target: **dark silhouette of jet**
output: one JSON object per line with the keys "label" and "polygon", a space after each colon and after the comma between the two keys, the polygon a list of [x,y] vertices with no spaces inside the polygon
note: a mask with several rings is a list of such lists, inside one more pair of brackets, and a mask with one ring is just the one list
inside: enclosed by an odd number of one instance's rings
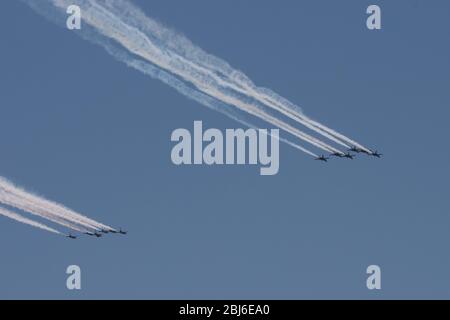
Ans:
{"label": "dark silhouette of jet", "polygon": [[66,237],[72,239],[77,239],[77,237],[72,235],[73,234],[70,234]]}
{"label": "dark silhouette of jet", "polygon": [[125,235],[127,234],[127,231],[123,231],[122,229],[119,229],[119,233]]}
{"label": "dark silhouette of jet", "polygon": [[364,149],[359,148],[355,146],[353,146],[347,150],[352,152],[359,153],[364,153],[368,155],[371,155],[371,152]]}
{"label": "dark silhouette of jet", "polygon": [[373,152],[369,155],[375,156],[373,157],[381,158],[382,154],[378,153],[378,151],[374,150],[376,151],[371,151]]}
{"label": "dark silhouette of jet", "polygon": [[355,156],[356,155],[349,154],[351,153],[346,153],[343,157],[353,160]]}
{"label": "dark silhouette of jet", "polygon": [[336,152],[332,153],[331,152],[330,156],[333,156],[341,158],[345,157],[346,156],[342,153]]}
{"label": "dark silhouette of jet", "polygon": [[371,152],[361,149],[361,151],[359,152],[364,153],[368,155],[371,155]]}
{"label": "dark silhouette of jet", "polygon": [[358,148],[354,146],[353,146],[347,150],[349,151],[358,153],[363,152],[363,150]]}
{"label": "dark silhouette of jet", "polygon": [[86,235],[98,237],[102,237],[102,234],[101,234],[97,232],[91,233],[93,232],[85,232]]}
{"label": "dark silhouette of jet", "polygon": [[370,150],[368,151],[364,149],[361,149],[355,146],[353,146],[347,150],[358,153],[364,153],[370,156],[372,156],[376,157],[381,158],[382,154],[378,153],[378,151],[374,151]]}
{"label": "dark silhouette of jet", "polygon": [[327,162],[329,158],[328,158],[323,155],[320,156],[314,159],[315,160],[326,162]]}
{"label": "dark silhouette of jet", "polygon": [[109,231],[104,229],[102,229],[99,231],[106,234],[110,232]]}

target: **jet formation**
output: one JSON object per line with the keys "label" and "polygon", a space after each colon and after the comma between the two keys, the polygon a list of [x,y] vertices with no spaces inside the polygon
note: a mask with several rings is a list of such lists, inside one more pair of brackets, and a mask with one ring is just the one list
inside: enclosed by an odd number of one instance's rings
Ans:
{"label": "jet formation", "polygon": [[[123,231],[122,229],[117,230],[113,229],[101,229],[98,231],[91,232],[89,231],[84,232],[84,234],[89,236],[94,237],[100,238],[101,237],[105,234],[111,233],[113,234],[117,234],[126,235],[127,233],[127,231]],[[77,236],[75,236],[71,234],[70,234],[65,237],[72,239],[77,239]]]}
{"label": "jet formation", "polygon": [[[345,158],[353,160],[356,156],[357,153],[363,153],[369,156],[378,157],[376,158],[381,158],[382,154],[380,153],[376,150],[372,150],[366,151],[368,150],[361,149],[355,146],[351,146],[353,147],[349,148],[347,153],[341,152],[334,152],[329,154],[329,158],[324,155],[319,156],[313,159],[315,160],[324,162],[328,162],[331,156],[341,158]],[[354,152],[353,154],[350,152]]]}

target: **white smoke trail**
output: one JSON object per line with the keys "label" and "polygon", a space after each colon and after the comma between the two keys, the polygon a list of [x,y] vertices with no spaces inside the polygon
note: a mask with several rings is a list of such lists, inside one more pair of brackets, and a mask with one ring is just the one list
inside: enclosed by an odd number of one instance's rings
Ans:
{"label": "white smoke trail", "polygon": [[[209,81],[208,77],[196,70],[189,69],[186,64],[177,60],[173,57],[163,53],[161,49],[149,41],[147,36],[125,24],[117,17],[113,15],[97,4],[89,1],[92,6],[87,11],[85,8],[84,20],[95,28],[104,35],[115,40],[131,52],[178,76],[191,83],[200,90],[224,102],[235,106],[247,112],[281,128],[303,140],[304,140],[328,152],[338,152],[340,151],[312,137],[268,114],[254,105],[247,103],[232,95],[223,92]],[[55,0],[57,4],[68,3],[63,0]]]}
{"label": "white smoke trail", "polygon": [[[131,25],[124,22],[126,14],[121,12],[116,16],[113,11],[109,10],[110,7],[120,8],[121,5],[127,6],[129,3],[122,1],[98,1],[80,0],[76,1],[83,9],[83,21],[92,27],[100,34],[114,40],[124,48],[130,52],[177,76],[190,83],[199,90],[219,100],[237,107],[272,124],[277,126],[301,139],[329,152],[334,152],[341,153],[340,151],[325,143],[302,132],[279,119],[269,115],[262,106],[252,103],[247,102],[243,99],[253,98],[239,96],[240,93],[248,94],[248,92],[235,92],[229,90],[218,84],[217,78],[211,77],[211,72],[206,72],[201,68],[193,67],[192,63],[186,61],[174,52],[169,51],[163,46],[156,42],[152,42],[150,38],[139,30]],[[62,0],[54,0],[50,2],[64,11],[74,1]],[[291,114],[280,108],[275,109],[294,119]],[[35,1],[32,5],[35,9],[42,1],[37,6]],[[312,128],[308,123],[304,122],[307,127]],[[95,42],[99,42],[94,39],[90,38]]]}
{"label": "white smoke trail", "polygon": [[[248,127],[256,129],[258,128],[256,126],[245,120],[229,107],[231,106],[224,103],[208,95],[206,95],[187,86],[186,84],[170,74],[157,69],[152,65],[146,62],[132,58],[129,54],[107,45],[102,44],[108,52],[118,60],[123,62],[128,66],[134,68],[139,71],[152,77],[156,78],[175,89],[182,94],[218,112],[220,112],[226,115],[230,118]],[[279,140],[301,151],[314,157],[318,157],[318,155],[303,147],[287,139],[278,136]]]}
{"label": "white smoke trail", "polygon": [[332,135],[352,145],[369,153],[373,152],[368,148],[357,142],[345,136],[340,133],[317,122],[309,118],[305,118],[312,124],[318,128],[319,128],[326,131]]}
{"label": "white smoke trail", "polygon": [[13,183],[2,177],[0,177],[0,190],[3,190],[7,193],[9,193],[23,199],[30,205],[34,205],[38,207],[42,208],[48,213],[52,214],[52,215],[71,222],[75,224],[78,224],[88,228],[98,230],[102,229],[109,230],[114,230],[114,229],[106,225],[100,223],[63,206],[63,205],[57,203],[43,198],[26,191],[14,185]]}
{"label": "white smoke trail", "polygon": [[[318,155],[299,145],[290,141],[290,140],[277,136],[277,139],[309,155],[315,158],[319,157],[318,156]],[[237,119],[235,120],[245,125],[250,128],[257,129],[258,129],[255,125],[251,124],[251,123],[241,119]],[[271,132],[267,132],[268,135],[272,136],[273,135],[269,133]]]}
{"label": "white smoke trail", "polygon": [[19,222],[44,230],[57,234],[61,235],[65,235],[64,234],[58,231],[43,224],[24,217],[21,215],[6,209],[2,207],[0,207],[0,215],[4,216]]}
{"label": "white smoke trail", "polygon": [[258,88],[246,75],[239,71],[234,69],[226,62],[218,58],[206,53],[200,48],[192,44],[187,38],[172,31],[148,17],[140,10],[133,5],[126,1],[104,1],[102,5],[116,16],[120,16],[125,23],[137,29],[142,30],[146,35],[154,38],[160,41],[160,45],[169,48],[172,60],[178,59],[190,67],[206,73],[219,83],[239,92],[252,97],[265,104],[269,105],[278,111],[335,142],[347,148],[350,146],[342,141],[344,141],[369,152],[369,150],[360,144],[328,127],[315,121],[304,115],[301,109],[286,99],[280,96],[269,89],[263,88]]}
{"label": "white smoke trail", "polygon": [[[219,76],[210,70],[206,69],[200,65],[195,64],[191,61],[187,61],[182,57],[171,54],[171,58],[175,61],[178,60],[182,63],[187,65],[191,68],[195,69],[199,73],[203,72],[214,79],[219,84],[240,93],[255,99],[262,104],[275,110],[295,121],[316,132],[338,144],[347,148],[351,147],[336,137],[338,135],[344,139],[351,141],[353,145],[359,145],[354,141],[321,124],[314,121],[300,113],[297,112],[298,107],[292,106],[290,104],[286,99],[284,103],[280,103],[280,99],[275,100],[271,99],[271,96],[261,95],[261,89],[253,85],[251,86],[246,82],[241,84],[232,82],[231,79],[224,78]],[[197,61],[201,61],[201,59],[197,59]]]}
{"label": "white smoke trail", "polygon": [[[172,87],[181,93],[215,110],[223,113],[234,120],[239,122],[249,127],[255,128],[257,127],[244,120],[234,112],[229,110],[229,105],[233,105],[237,106],[251,114],[258,116],[260,113],[258,109],[245,104],[242,108],[242,103],[234,99],[230,99],[226,97],[222,97],[222,102],[212,98],[213,94],[209,95],[205,95],[187,86],[181,81],[169,74],[158,70],[152,65],[143,61],[131,58],[125,53],[120,52],[114,48],[105,46],[106,50],[112,55],[129,66],[134,68],[145,74],[155,77]],[[275,124],[303,140],[307,141],[326,151],[335,152],[340,152],[325,145],[320,141],[296,129],[281,122],[276,118],[268,116],[269,118],[268,122]],[[287,139],[279,138],[279,140],[289,145],[314,157],[317,157],[317,155],[305,148]],[[208,93],[212,93],[208,90],[204,91]],[[228,104],[223,102],[230,102]]]}
{"label": "white smoke trail", "polygon": [[13,207],[39,217],[46,219],[62,226],[79,232],[84,233],[90,229],[84,229],[75,224],[72,223],[59,216],[54,215],[43,209],[37,206],[28,203],[22,199],[16,196],[9,194],[2,190],[0,190],[0,203],[8,206]]}

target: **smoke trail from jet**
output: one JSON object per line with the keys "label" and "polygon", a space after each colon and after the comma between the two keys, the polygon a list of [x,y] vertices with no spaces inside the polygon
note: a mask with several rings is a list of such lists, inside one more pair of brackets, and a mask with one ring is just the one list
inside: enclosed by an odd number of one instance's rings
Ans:
{"label": "smoke trail from jet", "polygon": [[5,178],[0,177],[0,191],[2,191],[2,197],[7,198],[9,194],[16,197],[14,199],[18,201],[17,205],[27,206],[36,210],[41,210],[38,214],[46,214],[47,218],[60,219],[65,220],[72,224],[77,224],[90,229],[98,230],[102,229],[109,230],[114,230],[114,229],[89,218],[63,206],[63,205],[57,203],[38,196],[24,190],[16,186]]}
{"label": "smoke trail from jet", "polygon": [[14,212],[13,212],[2,207],[0,207],[0,215],[1,215],[14,220],[34,227],[57,234],[61,235],[65,235],[64,234],[60,232],[41,223],[34,221]]}
{"label": "smoke trail from jet", "polygon": [[[157,70],[154,66],[144,61],[132,58],[128,53],[99,42],[114,58],[125,63],[126,65],[152,77],[156,78],[175,89],[180,93],[200,103],[205,106],[222,113],[234,120],[250,128],[257,129],[257,126],[253,125],[250,121],[244,120],[243,116],[237,114],[236,110],[233,110],[231,105],[222,102],[210,96],[193,89],[172,75],[161,70]],[[318,157],[318,155],[290,140],[278,136],[279,140],[313,157]]]}
{"label": "smoke trail from jet", "polygon": [[[83,21],[92,28],[90,35],[84,32],[83,36],[112,50],[113,45],[111,41],[102,41],[101,36],[115,41],[115,46],[119,46],[132,54],[141,58],[157,67],[151,75],[158,78],[161,71],[166,71],[185,81],[190,84],[196,89],[225,103],[230,104],[252,115],[264,120],[325,151],[341,153],[339,150],[293,127],[278,117],[268,114],[267,107],[271,108],[340,144],[347,147],[343,142],[302,118],[294,115],[291,110],[262,98],[254,89],[249,91],[247,82],[235,84],[222,74],[218,77],[216,72],[226,63],[210,56],[208,61],[214,61],[217,65],[199,65],[196,60],[187,61],[185,57],[178,54],[177,50],[183,52],[187,57],[191,58],[195,56],[194,52],[201,52],[201,49],[196,48],[187,40],[179,36],[175,36],[162,26],[145,16],[141,11],[125,1],[101,1],[79,0],[74,2],[83,7]],[[48,0],[46,4],[52,4],[61,10],[59,14],[75,1],[61,0]],[[45,1],[35,2],[24,0],[39,12],[45,13]],[[245,76],[234,78],[246,80]],[[177,37],[177,44],[171,41]],[[236,70],[233,75],[240,74]],[[140,69],[135,63],[134,68]]]}
{"label": "smoke trail from jet", "polygon": [[[279,127],[301,139],[306,141],[328,152],[338,152],[340,151],[312,137],[268,114],[263,110],[255,105],[244,101],[231,92],[227,92],[213,83],[209,77],[200,71],[192,69],[183,61],[177,59],[174,55],[169,54],[164,54],[161,48],[150,42],[148,37],[142,33],[136,30],[130,29],[129,25],[125,25],[119,18],[95,3],[88,1],[93,6],[84,15],[84,19],[91,25],[104,35],[118,42],[125,48],[134,54],[182,78],[186,81],[192,84],[201,91],[224,102],[235,106],[251,114]],[[64,0],[55,2],[63,4]],[[136,31],[139,37],[136,36]]]}
{"label": "smoke trail from jet", "polygon": [[[294,148],[299,150],[317,159],[318,155],[299,145],[289,140],[278,136],[279,137],[275,137],[280,141],[283,142],[293,147]],[[250,128],[257,129],[258,129],[256,126],[244,120],[240,119],[235,119],[239,122]],[[272,136],[273,135],[269,133],[271,132],[267,132],[268,135]]]}
{"label": "smoke trail from jet", "polygon": [[[187,86],[186,84],[170,74],[163,71],[158,70],[152,65],[144,61],[131,58],[126,52],[121,52],[115,48],[105,46],[106,50],[112,55],[127,65],[143,73],[157,78],[186,96],[216,111],[223,113],[234,120],[252,128],[257,128],[248,121],[244,120],[242,116],[238,114],[229,107],[233,105],[242,106],[240,102],[235,100],[229,104],[223,103],[228,99],[224,97],[222,102],[209,95],[204,94]],[[326,151],[335,152],[339,151],[322,143],[322,142],[302,132],[297,129],[280,122],[278,119],[271,117],[270,122],[279,126],[297,137],[313,144]],[[293,147],[314,157],[318,157],[316,154],[301,146],[287,139],[279,137],[279,140]],[[249,113],[253,115],[258,115],[259,111],[251,106],[248,106]]]}
{"label": "smoke trail from jet", "polygon": [[183,36],[165,27],[159,23],[146,16],[143,12],[128,2],[122,1],[113,3],[106,1],[105,6],[117,15],[122,15],[127,24],[129,24],[151,35],[163,43],[180,57],[185,58],[185,62],[202,69],[206,72],[215,77],[215,79],[223,84],[231,87],[235,90],[242,92],[246,92],[249,96],[256,97],[265,103],[277,105],[287,112],[291,112],[292,116],[296,117],[305,125],[341,145],[345,147],[349,147],[348,145],[339,140],[333,139],[333,136],[362,149],[368,151],[364,146],[326,126],[315,121],[304,115],[301,108],[267,88],[259,88],[244,74],[238,70],[232,68],[227,62],[205,52]]}
{"label": "smoke trail from jet", "polygon": [[57,215],[48,212],[48,211],[37,206],[29,203],[23,199],[17,197],[0,190],[0,203],[29,213],[33,215],[38,216],[67,228],[80,232],[84,233],[89,230],[86,226],[83,228]]}
{"label": "smoke trail from jet", "polygon": [[309,118],[307,118],[310,123],[318,128],[319,128],[326,131],[330,134],[354,146],[367,152],[372,153],[372,150],[353,140],[343,135],[338,132],[323,125]]}
{"label": "smoke trail from jet", "polygon": [[160,42],[160,47],[169,48],[171,52],[170,57],[173,60],[178,60],[201,73],[202,72],[206,73],[221,85],[225,85],[234,90],[252,97],[293,119],[333,141],[347,148],[349,147],[348,143],[367,151],[371,151],[353,140],[336,131],[305,116],[300,108],[284,98],[269,89],[263,88],[258,88],[246,75],[239,71],[234,69],[226,62],[218,58],[206,53],[200,48],[192,44],[187,38],[172,31],[146,16],[142,11],[126,1],[107,1],[103,3],[104,7],[115,15],[120,17],[126,24],[143,31],[148,37],[152,37]]}
{"label": "smoke trail from jet", "polygon": [[[209,96],[215,97],[217,99],[225,104],[232,105],[243,111],[260,118],[274,125],[275,125],[289,133],[325,151],[341,153],[340,151],[329,145],[311,136],[273,116],[266,113],[254,105],[244,102],[235,97],[222,94],[222,93],[216,90],[208,88],[204,88],[203,91]],[[157,75],[157,77],[169,85],[175,88],[180,86],[176,78],[170,76],[163,79],[160,74],[153,66],[145,62],[134,59],[127,59],[123,57],[121,61],[125,63],[129,66],[151,76]],[[312,153],[300,146],[296,145],[295,147],[311,155]],[[190,96],[193,90],[183,90],[184,95]],[[234,119],[242,123],[239,117],[234,116]],[[206,105],[203,100],[196,100]],[[223,112],[229,116],[229,113]]]}

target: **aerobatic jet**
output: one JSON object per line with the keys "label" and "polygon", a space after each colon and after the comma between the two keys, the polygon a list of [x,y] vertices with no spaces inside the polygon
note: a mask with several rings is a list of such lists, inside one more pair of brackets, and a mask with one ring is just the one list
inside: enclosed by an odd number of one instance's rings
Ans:
{"label": "aerobatic jet", "polygon": [[345,157],[346,156],[342,153],[338,152],[333,152],[335,153],[331,153],[330,156],[333,156],[341,158]]}
{"label": "aerobatic jet", "polygon": [[356,155],[349,154],[351,153],[346,153],[343,157],[353,160],[355,156]]}
{"label": "aerobatic jet", "polygon": [[329,158],[328,158],[323,155],[320,156],[314,159],[315,160],[326,162],[327,162]]}
{"label": "aerobatic jet", "polygon": [[371,151],[373,152],[369,155],[379,158],[381,158],[382,154],[378,153],[378,151],[374,150],[376,151]]}
{"label": "aerobatic jet", "polygon": [[358,148],[354,146],[353,146],[347,150],[349,151],[358,153],[363,152],[363,150]]}

